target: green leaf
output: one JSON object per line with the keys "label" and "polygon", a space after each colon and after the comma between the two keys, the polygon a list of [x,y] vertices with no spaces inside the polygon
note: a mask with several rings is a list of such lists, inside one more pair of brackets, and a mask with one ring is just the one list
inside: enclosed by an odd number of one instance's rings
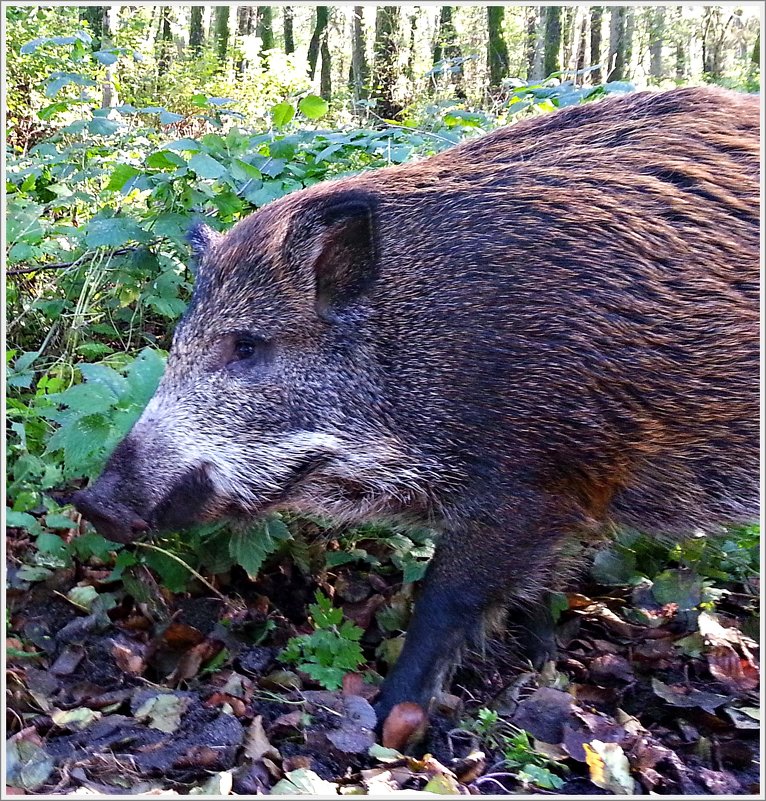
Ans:
{"label": "green leaf", "polygon": [[170,150],[161,150],[148,156],[145,162],[148,167],[155,169],[174,169],[177,167],[184,167],[188,164],[183,157]]}
{"label": "green leaf", "polygon": [[85,237],[86,245],[91,248],[104,247],[119,248],[131,241],[144,242],[148,240],[147,233],[131,220],[121,217],[112,218],[97,218],[91,219],[87,226]]}
{"label": "green leaf", "polygon": [[158,350],[146,348],[136,358],[129,367],[127,373],[127,381],[132,401],[141,407],[145,406],[154,394],[165,369],[165,359]]}
{"label": "green leaf", "polygon": [[295,114],[295,109],[293,105],[285,101],[274,106],[271,110],[272,120],[275,127],[280,128],[284,127],[291,122]]}
{"label": "green leaf", "polygon": [[67,101],[58,101],[47,106],[41,109],[37,112],[37,115],[40,120],[48,121],[58,114],[68,110],[71,104]]}
{"label": "green leaf", "polygon": [[137,175],[141,174],[140,170],[133,166],[128,164],[118,164],[113,171],[107,186],[107,190],[115,191],[120,190]]}
{"label": "green leaf", "polygon": [[46,527],[50,528],[71,530],[76,527],[76,523],[67,515],[60,513],[50,513],[46,515],[45,522]]}
{"label": "green leaf", "polygon": [[34,533],[43,531],[40,524],[35,517],[25,512],[18,512],[6,507],[6,526],[10,527],[21,528]]}
{"label": "green leaf", "polygon": [[117,397],[121,397],[125,391],[127,384],[126,379],[108,365],[100,363],[96,364],[82,363],[77,366],[84,379],[90,384],[99,384],[106,387]]}
{"label": "green leaf", "polygon": [[88,121],[87,126],[89,133],[96,135],[109,136],[119,131],[122,127],[122,123],[117,120],[108,119],[100,117],[94,117],[92,120]]}
{"label": "green leaf", "polygon": [[118,55],[111,51],[104,50],[92,52],[92,56],[100,63],[107,66],[116,63],[118,59]]}
{"label": "green leaf", "polygon": [[299,101],[299,109],[303,115],[310,119],[318,119],[322,117],[327,113],[329,106],[325,100],[315,95],[308,95]]}
{"label": "green leaf", "polygon": [[168,125],[180,122],[186,118],[182,115],[164,110],[160,112],[159,119],[161,125]]}
{"label": "green leaf", "polygon": [[227,173],[226,168],[216,160],[207,154],[203,153],[197,153],[189,160],[189,165],[201,179],[216,179],[221,177]]}
{"label": "green leaf", "polygon": [[165,144],[164,149],[176,151],[199,152],[202,148],[200,144],[194,140],[187,138],[182,138]]}

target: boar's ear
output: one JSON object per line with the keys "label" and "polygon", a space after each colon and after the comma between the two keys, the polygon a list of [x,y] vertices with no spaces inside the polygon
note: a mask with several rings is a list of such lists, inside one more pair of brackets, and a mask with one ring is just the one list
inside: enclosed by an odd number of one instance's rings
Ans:
{"label": "boar's ear", "polygon": [[323,318],[331,322],[337,320],[343,311],[353,306],[371,287],[376,277],[376,258],[374,216],[374,198],[361,193],[344,193],[327,199],[318,210],[318,218],[314,218],[308,238],[310,243],[307,256],[307,260],[315,279],[317,313]]}
{"label": "boar's ear", "polygon": [[186,238],[191,250],[192,258],[192,270],[196,273],[198,267],[207,251],[220,239],[222,235],[203,222],[198,220],[192,224],[187,233]]}

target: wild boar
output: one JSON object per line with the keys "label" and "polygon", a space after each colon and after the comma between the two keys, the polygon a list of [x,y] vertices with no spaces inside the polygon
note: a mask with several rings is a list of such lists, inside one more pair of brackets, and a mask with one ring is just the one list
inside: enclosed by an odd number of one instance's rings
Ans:
{"label": "wild boar", "polygon": [[401,700],[428,705],[460,647],[479,630],[490,609],[536,598],[556,571],[563,543],[591,539],[607,526],[630,526],[660,537],[707,530],[758,516],[759,218],[759,99],[721,90],[692,88],[632,95],[569,108],[494,131],[431,158],[312,186],[266,206],[221,235],[196,227],[191,240],[200,263],[193,298],[177,330],[160,388],[95,485],[77,494],[76,505],[106,537],[128,542],[144,530],[178,528],[203,519],[253,517],[281,508],[351,522],[381,519],[432,527],[440,539],[416,605],[402,655],[383,685],[378,707],[381,720]]}

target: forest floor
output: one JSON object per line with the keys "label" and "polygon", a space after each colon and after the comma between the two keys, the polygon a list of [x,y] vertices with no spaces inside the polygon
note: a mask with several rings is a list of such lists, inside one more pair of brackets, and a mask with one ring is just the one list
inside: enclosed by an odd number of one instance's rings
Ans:
{"label": "forest floor", "polygon": [[[93,561],[50,572],[29,567],[29,543],[14,529],[9,530],[7,706],[9,735],[7,793],[106,794],[385,794],[403,790],[443,794],[759,794],[758,580],[750,580],[713,594],[692,570],[670,566],[656,579],[621,588],[585,581],[559,597],[556,629],[559,657],[536,672],[512,653],[510,634],[487,639],[483,653],[468,652],[455,672],[450,690],[432,712],[427,730],[403,716],[390,727],[385,745],[377,743],[372,705],[377,688],[362,678],[385,673],[387,660],[403,639],[387,632],[405,628],[412,590],[395,570],[379,571],[364,563],[348,563],[312,578],[287,559],[272,561],[256,583],[237,568],[216,580],[217,594],[199,582],[191,592],[173,594],[161,588],[147,568],[141,568],[142,595]],[[367,670],[345,674],[342,690],[330,691],[292,665],[280,663],[280,653],[291,638],[312,632],[308,610],[318,586],[359,628]]]}

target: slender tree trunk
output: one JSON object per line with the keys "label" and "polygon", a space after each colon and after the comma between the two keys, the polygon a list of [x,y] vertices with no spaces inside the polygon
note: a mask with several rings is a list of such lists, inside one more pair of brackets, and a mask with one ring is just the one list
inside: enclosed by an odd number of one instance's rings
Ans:
{"label": "slender tree trunk", "polygon": [[284,47],[285,53],[289,55],[295,52],[294,27],[294,9],[290,6],[285,6],[283,9],[283,19]]}
{"label": "slender tree trunk", "polygon": [[313,81],[316,71],[316,67],[323,35],[329,20],[329,7],[325,6],[316,6],[316,20],[314,30],[309,44],[308,53],[309,76]]}
{"label": "slender tree trunk", "polygon": [[546,78],[552,74],[560,70],[561,28],[561,7],[549,6],[546,10],[545,36],[544,53],[543,73]]}
{"label": "slender tree trunk", "polygon": [[273,17],[273,6],[256,6],[256,17],[255,30],[257,37],[261,40],[260,57],[265,57],[266,52],[274,48]]}
{"label": "slender tree trunk", "polygon": [[584,71],[588,65],[586,65],[586,53],[588,42],[588,29],[589,17],[588,10],[584,9],[581,15],[579,30],[579,38],[576,50],[575,62],[574,66],[578,74],[577,81],[584,84],[586,77]]}
{"label": "slender tree trunk", "polygon": [[203,6],[192,6],[190,18],[189,37],[189,44],[191,51],[197,55],[201,53],[204,42],[203,17]]}
{"label": "slender tree trunk", "polygon": [[[117,32],[118,27],[119,9],[117,5],[107,7],[99,7],[103,13],[101,31],[100,49],[107,49],[112,46],[113,38]],[[120,104],[115,83],[115,64],[106,66],[104,80],[102,86],[102,108],[113,108]]]}
{"label": "slender tree trunk", "polygon": [[[600,65],[601,61],[602,37],[603,7],[599,6],[595,6],[591,8],[591,18],[590,22],[591,28],[590,53],[590,66]],[[599,67],[590,73],[591,77],[591,84],[596,85],[602,82],[602,69]]]}
{"label": "slender tree trunk", "polygon": [[93,51],[97,51],[101,49],[101,43],[104,27],[104,19],[108,8],[101,6],[88,6],[82,7],[79,11],[79,19],[88,22],[88,28],[91,34],[93,40],[91,46]]}
{"label": "slender tree trunk", "polygon": [[660,6],[653,9],[652,14],[650,32],[650,75],[658,84],[663,76],[663,68],[662,57],[664,40],[665,14],[665,8]]}
{"label": "slender tree trunk", "polygon": [[395,98],[395,89],[398,72],[397,66],[398,44],[400,25],[400,6],[377,6],[376,11],[376,18],[374,52],[374,93],[377,111],[382,118],[393,119],[402,111],[402,106]]}
{"label": "slender tree trunk", "polygon": [[413,13],[409,17],[408,21],[409,25],[409,44],[407,58],[407,64],[405,72],[411,87],[413,87],[415,78],[414,68],[416,51],[416,40],[417,18],[417,13]]}
{"label": "slender tree trunk", "polygon": [[351,72],[351,86],[355,100],[366,99],[369,95],[369,67],[366,56],[365,33],[363,20],[364,6],[354,6],[352,18],[352,47]]}
{"label": "slender tree trunk", "polygon": [[332,94],[331,89],[331,56],[328,42],[329,30],[329,26],[325,25],[322,35],[320,50],[321,59],[320,78],[320,96],[329,102]]}
{"label": "slender tree trunk", "polygon": [[[441,6],[440,15],[435,44],[433,50],[433,65],[443,61],[451,61],[462,58],[462,51],[458,43],[456,30],[453,21],[453,17],[456,7],[448,6]],[[449,64],[449,79],[454,88],[455,96],[459,98],[465,98],[463,82],[464,77],[462,64]]]}
{"label": "slender tree trunk", "polygon": [[218,59],[221,70],[225,69],[228,54],[229,34],[229,22],[230,6],[216,6],[214,9],[214,25],[216,49]]}
{"label": "slender tree trunk", "polygon": [[687,63],[686,55],[688,38],[685,34],[685,28],[683,20],[683,8],[680,6],[676,8],[675,33],[675,73],[676,81],[680,83],[684,81],[686,77]]}
{"label": "slender tree trunk", "polygon": [[624,80],[630,80],[632,73],[633,42],[635,30],[635,9],[632,7],[625,7],[625,26],[624,49]]}
{"label": "slender tree trunk", "polygon": [[611,7],[610,13],[609,69],[608,74],[608,81],[620,81],[624,79],[625,71],[625,49],[626,27],[626,7]]}
{"label": "slender tree trunk", "polygon": [[538,33],[539,11],[539,7],[528,7],[526,10],[526,45],[527,81],[531,81],[535,70],[535,58],[536,54]]}
{"label": "slender tree trunk", "polygon": [[573,6],[563,7],[561,18],[561,40],[563,47],[563,56],[561,60],[561,69],[566,70],[570,70],[574,45],[574,22],[577,9]]}
{"label": "slender tree trunk", "polygon": [[488,48],[487,55],[490,80],[490,87],[495,88],[501,85],[503,78],[507,77],[509,70],[509,58],[508,49],[503,34],[503,22],[506,9],[502,6],[487,6],[488,37]]}
{"label": "slender tree trunk", "polygon": [[157,77],[167,74],[170,66],[170,62],[172,42],[171,22],[172,8],[168,6],[164,6],[161,11],[161,15],[156,44],[156,48],[158,52],[157,65]]}
{"label": "slender tree trunk", "polygon": [[[238,7],[237,12],[237,35],[240,39],[252,35],[254,28],[255,7],[243,5]],[[243,78],[247,70],[249,62],[243,56],[237,63],[235,69],[236,74],[239,79]]]}
{"label": "slender tree trunk", "polygon": [[750,61],[752,68],[756,68],[760,67],[760,59],[761,37],[760,29],[757,34],[756,40],[753,48]]}

